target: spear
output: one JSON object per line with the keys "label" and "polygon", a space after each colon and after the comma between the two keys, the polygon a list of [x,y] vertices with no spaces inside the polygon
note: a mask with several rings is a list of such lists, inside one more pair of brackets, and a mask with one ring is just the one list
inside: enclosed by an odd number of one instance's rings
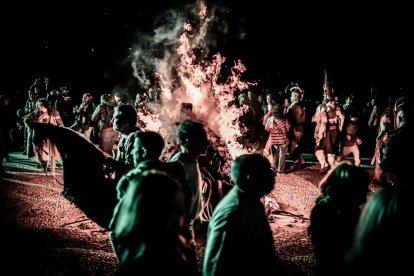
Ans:
{"label": "spear", "polygon": [[324,93],[326,93],[326,98],[328,99],[332,99],[332,89],[329,84],[328,80],[328,76],[326,68],[324,70]]}

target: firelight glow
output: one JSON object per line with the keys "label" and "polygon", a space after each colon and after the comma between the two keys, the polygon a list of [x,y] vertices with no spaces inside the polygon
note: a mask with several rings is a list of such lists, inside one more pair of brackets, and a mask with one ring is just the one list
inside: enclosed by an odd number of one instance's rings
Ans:
{"label": "firelight glow", "polygon": [[[235,93],[245,90],[257,83],[241,81],[241,76],[247,69],[240,60],[234,62],[233,66],[227,70],[223,71],[223,65],[226,59],[219,53],[208,57],[209,51],[207,47],[206,38],[211,20],[207,15],[207,8],[204,2],[199,1],[198,23],[194,26],[181,18],[175,18],[175,23],[170,25],[166,23],[154,32],[156,37],[152,37],[152,41],[165,41],[161,45],[163,53],[162,57],[151,57],[144,54],[147,50],[141,48],[136,51],[133,64],[135,75],[144,87],[149,87],[150,82],[144,72],[143,66],[148,65],[152,68],[155,68],[156,80],[161,92],[162,105],[159,116],[140,114],[140,118],[147,124],[147,129],[160,132],[166,140],[167,133],[171,132],[180,112],[181,103],[192,103],[195,117],[200,120],[224,142],[232,159],[242,154],[250,153],[254,150],[238,142],[238,138],[242,137],[247,130],[238,120],[245,110],[234,105]],[[169,45],[179,45],[174,48]],[[178,23],[181,27],[177,28]],[[220,145],[212,145],[216,147]]]}

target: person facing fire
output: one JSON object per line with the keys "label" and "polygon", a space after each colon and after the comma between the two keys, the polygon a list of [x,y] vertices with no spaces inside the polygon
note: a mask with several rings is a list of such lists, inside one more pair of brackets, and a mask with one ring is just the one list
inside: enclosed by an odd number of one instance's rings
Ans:
{"label": "person facing fire", "polygon": [[95,109],[91,117],[91,119],[94,124],[94,126],[91,137],[91,141],[95,144],[98,144],[100,149],[107,153],[108,155],[112,155],[112,149],[119,134],[113,129],[112,121],[114,112],[114,107],[115,103],[113,97],[109,94],[102,94],[100,97],[100,103]]}
{"label": "person facing fire", "polygon": [[116,249],[119,265],[116,275],[194,275],[199,275],[196,262],[194,260],[195,253],[183,231],[186,226],[185,221],[184,195],[178,182],[164,171],[149,169],[133,175],[129,180],[129,186],[117,209],[118,216],[114,217],[112,233],[115,240]]}
{"label": "person facing fire", "polygon": [[92,130],[91,125],[92,127],[92,124],[91,117],[96,107],[94,103],[93,102],[93,97],[91,93],[84,93],[82,97],[82,101],[80,105],[73,108],[73,112],[75,115],[75,121],[71,127],[70,125],[70,128],[81,133],[82,133],[88,138],[90,137],[90,133]]}
{"label": "person facing fire", "polygon": [[[112,158],[107,158],[108,165],[116,170],[115,179],[117,182],[120,178],[122,176],[134,167],[134,159],[132,151],[134,144],[135,137],[134,134],[137,131],[142,131],[136,126],[137,122],[137,114],[135,108],[131,105],[119,105],[116,109],[112,119],[113,123],[113,128],[119,135],[119,139],[115,144],[113,148]],[[115,160],[116,162],[112,161]]]}

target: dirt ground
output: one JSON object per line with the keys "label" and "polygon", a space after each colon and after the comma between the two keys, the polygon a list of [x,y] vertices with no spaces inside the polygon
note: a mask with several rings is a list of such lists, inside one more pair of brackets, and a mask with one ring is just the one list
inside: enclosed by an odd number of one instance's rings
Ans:
{"label": "dirt ground", "polygon": [[[0,226],[1,236],[3,240],[1,248],[1,275],[113,275],[117,267],[117,261],[110,244],[107,231],[101,228],[88,218],[78,209],[61,195],[62,187],[62,170],[58,166],[53,177],[52,172],[46,173],[36,168],[34,160],[13,152],[9,162],[5,162],[6,174],[0,180]],[[310,165],[304,169],[283,175],[277,176],[275,188],[272,194],[280,205],[281,210],[273,214],[274,220],[271,224],[278,255],[288,267],[291,275],[312,275],[315,263],[312,247],[306,230],[309,224],[309,214],[315,200],[319,193],[317,185],[322,177],[319,173],[317,165]],[[197,257],[201,265],[204,251],[204,245],[197,245]],[[375,191],[378,187],[372,186],[371,190]]]}

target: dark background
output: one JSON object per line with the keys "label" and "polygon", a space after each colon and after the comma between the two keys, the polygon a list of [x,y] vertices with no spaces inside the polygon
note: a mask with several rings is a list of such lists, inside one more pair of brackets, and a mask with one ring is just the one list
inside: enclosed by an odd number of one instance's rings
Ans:
{"label": "dark background", "polygon": [[[290,4],[281,4],[266,0],[228,2],[209,0],[206,5],[210,10],[215,4],[225,8],[218,15],[228,23],[228,34],[218,38],[217,50],[230,61],[240,59],[248,68],[243,77],[250,81],[258,81],[261,87],[279,89],[292,81],[299,82],[311,97],[320,98],[323,81],[323,71],[326,67],[333,86],[345,93],[369,94],[370,87],[374,86],[384,93],[391,93],[401,87],[410,87],[414,45],[412,36],[413,16],[409,16],[409,8],[394,3],[383,5],[364,5],[345,2],[329,5],[301,4],[297,2]],[[28,4],[17,2],[1,9],[1,58],[2,74],[0,91],[24,94],[36,78],[48,76],[52,86],[65,86],[76,95],[88,90],[98,94],[111,91],[114,86],[124,84],[134,91],[136,84],[128,58],[130,46],[139,41],[138,32],[151,32],[154,28],[154,21],[167,9],[173,7],[184,14],[183,4],[197,1],[172,0],[168,1],[153,0],[142,3],[138,0],[134,5],[118,2],[113,5],[65,2]],[[212,26],[212,35],[220,27]]]}

